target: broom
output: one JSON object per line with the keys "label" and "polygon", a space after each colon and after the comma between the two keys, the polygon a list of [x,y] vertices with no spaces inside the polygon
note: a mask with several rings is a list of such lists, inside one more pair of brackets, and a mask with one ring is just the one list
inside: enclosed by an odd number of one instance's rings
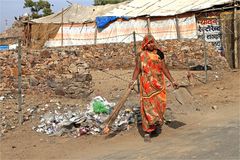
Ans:
{"label": "broom", "polygon": [[117,116],[119,113],[119,112],[124,105],[124,104],[126,101],[128,97],[131,92],[132,89],[136,82],[136,81],[129,87],[128,87],[126,91],[118,102],[115,106],[114,109],[110,115],[105,121],[105,123],[104,121],[105,126],[103,130],[104,135],[105,134],[108,134],[110,130],[109,127],[111,127],[112,124],[117,117]]}

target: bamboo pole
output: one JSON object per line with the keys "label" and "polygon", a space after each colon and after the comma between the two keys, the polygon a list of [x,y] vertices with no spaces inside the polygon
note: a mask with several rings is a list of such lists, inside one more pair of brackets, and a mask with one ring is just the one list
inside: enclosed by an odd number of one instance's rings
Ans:
{"label": "bamboo pole", "polygon": [[22,92],[21,87],[22,79],[21,64],[21,41],[22,40],[18,39],[18,114],[19,124],[22,124],[23,123],[23,119],[22,106]]}

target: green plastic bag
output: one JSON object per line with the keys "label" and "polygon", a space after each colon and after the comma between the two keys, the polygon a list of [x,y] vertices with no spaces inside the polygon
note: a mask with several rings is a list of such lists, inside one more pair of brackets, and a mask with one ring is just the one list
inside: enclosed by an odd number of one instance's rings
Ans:
{"label": "green plastic bag", "polygon": [[100,101],[94,101],[93,104],[93,111],[96,113],[108,113],[109,111],[104,104]]}

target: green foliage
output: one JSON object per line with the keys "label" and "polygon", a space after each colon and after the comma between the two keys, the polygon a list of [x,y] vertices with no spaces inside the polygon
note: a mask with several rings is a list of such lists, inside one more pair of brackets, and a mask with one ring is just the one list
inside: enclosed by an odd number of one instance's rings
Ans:
{"label": "green foliage", "polygon": [[47,1],[43,0],[41,0],[35,2],[32,0],[25,0],[24,4],[24,8],[30,8],[30,9],[32,13],[32,15],[31,15],[33,19],[36,18],[37,18],[50,15],[54,13],[52,12],[51,8],[51,4]]}
{"label": "green foliage", "polygon": [[115,4],[126,1],[128,0],[94,0],[94,5],[100,5],[111,4]]}

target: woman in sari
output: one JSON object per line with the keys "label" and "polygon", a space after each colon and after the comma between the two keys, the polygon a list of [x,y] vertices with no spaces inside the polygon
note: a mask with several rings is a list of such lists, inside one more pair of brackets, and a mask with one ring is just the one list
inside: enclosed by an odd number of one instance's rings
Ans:
{"label": "woman in sari", "polygon": [[141,50],[136,57],[136,64],[132,78],[132,82],[128,85],[131,86],[136,81],[139,74],[140,86],[140,101],[141,111],[142,123],[142,127],[145,132],[144,141],[150,141],[150,134],[154,131],[159,133],[164,122],[163,116],[166,108],[166,86],[164,78],[164,74],[168,79],[174,88],[178,87],[177,83],[174,80],[165,64],[164,55],[158,47],[157,47],[155,39],[152,35],[148,34],[144,38],[142,42]]}

